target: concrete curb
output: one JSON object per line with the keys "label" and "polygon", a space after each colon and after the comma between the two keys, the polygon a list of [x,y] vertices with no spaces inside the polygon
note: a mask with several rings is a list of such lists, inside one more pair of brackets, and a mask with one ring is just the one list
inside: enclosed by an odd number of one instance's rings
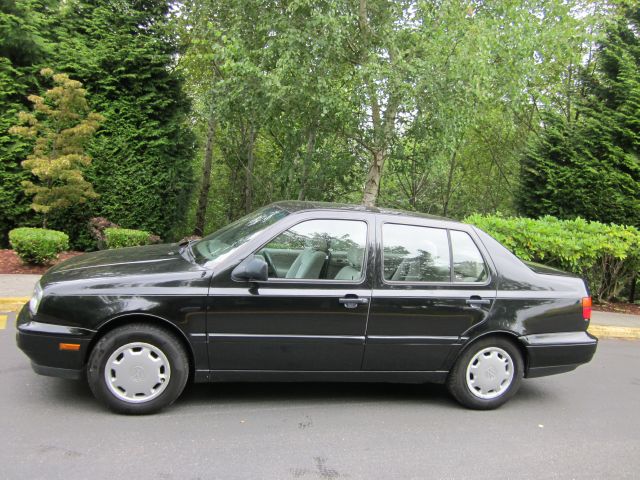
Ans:
{"label": "concrete curb", "polygon": [[635,340],[640,339],[640,328],[603,325],[591,324],[588,329],[588,332],[599,338],[611,338]]}
{"label": "concrete curb", "polygon": [[[605,338],[628,339],[635,340],[640,339],[640,328],[632,327],[627,327],[608,325],[594,324],[592,323],[588,329],[589,332],[599,338]],[[0,312],[18,312],[25,303],[29,301],[29,297],[0,297]]]}

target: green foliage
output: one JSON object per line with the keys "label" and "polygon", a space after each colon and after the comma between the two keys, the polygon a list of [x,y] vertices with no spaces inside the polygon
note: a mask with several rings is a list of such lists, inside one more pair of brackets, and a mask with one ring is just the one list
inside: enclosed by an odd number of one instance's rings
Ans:
{"label": "green foliage", "polygon": [[[43,90],[36,71],[48,65],[85,84],[94,109],[106,118],[84,150],[93,160],[83,173],[100,197],[50,214],[48,224],[69,234],[74,248],[95,248],[85,225],[90,217],[103,216],[122,226],[156,232],[171,240],[191,233],[197,217],[199,230],[211,231],[262,205],[282,199],[361,202],[365,193],[368,202],[460,218],[473,212],[521,211],[530,216],[582,217],[637,225],[638,118],[638,27],[634,15],[619,15],[630,2],[551,0],[484,2],[393,0],[291,0],[283,1],[197,0],[193,2],[114,0],[105,3],[86,0],[0,0],[0,243],[13,226],[37,224],[20,182],[37,180],[19,166],[34,144],[6,133],[20,111],[29,107],[25,96]],[[193,174],[196,168],[211,181],[196,212],[194,185],[207,184]],[[531,180],[516,206],[515,195],[521,170]],[[541,140],[527,147],[541,129]],[[201,151],[196,156],[195,131]]]}
{"label": "green foliage", "polygon": [[22,260],[26,263],[45,265],[56,259],[59,253],[69,248],[69,238],[65,233],[49,229],[23,227],[14,229],[9,232],[9,238],[11,246]]}
{"label": "green foliage", "polygon": [[475,214],[466,218],[465,222],[475,225],[488,233],[523,260],[545,263],[584,277],[588,280],[594,298],[606,301],[615,298],[629,281],[640,269],[640,231],[633,227],[589,221],[579,218],[572,220],[561,220],[551,216],[546,216],[537,220],[521,217],[484,216]]}
{"label": "green foliage", "polygon": [[23,1],[0,0],[0,245],[5,246],[8,241],[7,233],[18,224],[26,224],[30,215],[29,200],[23,193],[22,182],[31,178],[19,163],[28,155],[32,142],[8,133],[8,129],[16,124],[18,112],[30,107],[26,96],[38,89],[37,72],[50,47],[44,35],[49,29],[55,2],[45,0]]}
{"label": "green foliage", "polygon": [[188,115],[190,103],[183,91],[183,82],[174,65],[180,53],[174,28],[176,18],[170,10],[170,2],[161,0],[144,1],[122,0],[107,2],[40,0],[20,0],[4,2],[0,0],[0,162],[0,243],[5,243],[8,230],[18,224],[37,224],[21,185],[25,180],[37,183],[37,179],[21,168],[20,163],[33,147],[33,141],[8,134],[8,129],[17,122],[17,113],[29,107],[25,96],[42,90],[36,73],[46,65],[86,84],[93,109],[104,114],[105,119],[98,134],[91,139],[85,150],[86,155],[93,158],[92,164],[84,168],[84,179],[91,184],[99,197],[81,206],[77,203],[49,216],[51,226],[69,232],[75,248],[87,248],[93,243],[86,233],[86,223],[91,216],[105,215],[124,227],[141,227],[170,238],[182,232],[194,184],[193,172],[194,140]]}
{"label": "green foliage", "polygon": [[106,228],[104,231],[105,240],[107,248],[111,249],[129,247],[146,245],[150,243],[151,235],[148,231],[120,228]]}
{"label": "green foliage", "polygon": [[169,2],[161,0],[142,2],[131,0],[119,0],[112,2],[88,2],[78,0],[70,2],[62,12],[57,33],[59,47],[55,55],[59,69],[71,73],[89,86],[93,106],[106,117],[99,133],[88,146],[87,151],[95,159],[86,174],[100,197],[87,209],[85,222],[92,216],[104,216],[123,227],[142,228],[170,238],[183,222],[194,185],[193,170],[194,139],[187,119],[190,103],[182,89],[183,82],[174,65],[178,50],[174,28],[175,19],[169,11]]}
{"label": "green foliage", "polygon": [[625,15],[614,19],[607,27],[606,35],[599,45],[598,58],[595,70],[589,63],[577,70],[579,80],[575,86],[570,84],[561,109],[549,111],[543,114],[544,127],[541,133],[530,146],[523,161],[521,187],[518,202],[520,212],[527,216],[535,217],[548,214],[564,218],[581,217],[600,221],[640,226],[640,39],[637,34],[640,24],[640,9],[622,8]]}
{"label": "green foliage", "polygon": [[54,87],[46,91],[43,97],[31,94],[28,98],[33,105],[33,113],[20,112],[18,116],[19,124],[9,129],[10,133],[29,139],[35,139],[33,151],[22,163],[23,167],[31,172],[38,181],[24,180],[25,194],[33,195],[32,209],[43,214],[45,228],[47,215],[51,210],[59,210],[83,203],[88,199],[97,198],[91,184],[84,179],[82,169],[91,164],[91,158],[84,153],[84,146],[96,131],[103,117],[90,111],[86,98],[86,90],[82,88],[82,83],[71,79],[65,74],[56,74],[50,69],[41,69],[41,75],[53,79]]}
{"label": "green foliage", "polygon": [[565,64],[580,61],[591,20],[589,14],[576,19],[570,12],[577,2],[552,0],[461,4],[457,1],[425,2],[406,0],[255,2],[203,0],[182,4],[183,35],[190,42],[181,62],[197,110],[200,135],[206,145],[206,124],[214,118],[216,125],[209,217],[229,221],[255,206],[284,198],[361,202],[374,202],[380,191],[379,202],[384,205],[459,216],[470,214],[478,204],[487,212],[497,208],[512,209],[522,147],[537,125],[535,100],[555,97]]}

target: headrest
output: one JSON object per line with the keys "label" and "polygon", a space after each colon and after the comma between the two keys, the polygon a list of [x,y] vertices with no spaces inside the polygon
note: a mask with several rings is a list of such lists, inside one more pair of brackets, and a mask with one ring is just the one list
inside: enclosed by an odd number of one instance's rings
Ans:
{"label": "headrest", "polygon": [[317,251],[321,251],[325,252],[328,251],[328,243],[325,238],[319,237],[314,237],[307,242],[309,248],[310,248]]}
{"label": "headrest", "polygon": [[363,258],[364,249],[360,247],[355,246],[351,246],[347,252],[347,259],[350,265],[354,267],[355,269],[359,270],[362,268]]}

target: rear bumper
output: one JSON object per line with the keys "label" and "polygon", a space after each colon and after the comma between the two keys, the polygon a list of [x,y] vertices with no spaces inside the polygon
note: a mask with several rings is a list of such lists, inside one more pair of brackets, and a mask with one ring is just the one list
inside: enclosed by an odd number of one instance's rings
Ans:
{"label": "rear bumper", "polygon": [[520,337],[527,351],[527,363],[525,371],[525,377],[532,378],[556,374],[573,370],[579,366],[590,361],[596,351],[598,340],[587,332],[565,332],[561,333],[555,333],[532,335]]}
{"label": "rear bumper", "polygon": [[[37,373],[43,375],[75,379],[83,378],[84,362],[89,345],[95,332],[90,330],[39,322],[33,319],[26,305],[19,314],[17,324],[16,342],[18,346],[31,360],[33,370]],[[79,350],[60,350],[60,343],[73,344],[79,344]]]}

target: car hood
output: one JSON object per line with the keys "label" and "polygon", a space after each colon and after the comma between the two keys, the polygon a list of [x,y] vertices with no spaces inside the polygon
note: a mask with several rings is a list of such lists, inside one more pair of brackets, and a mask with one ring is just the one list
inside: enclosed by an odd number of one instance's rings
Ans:
{"label": "car hood", "polygon": [[180,271],[188,268],[193,265],[180,255],[179,248],[176,244],[161,244],[148,246],[124,248],[111,250],[104,250],[80,255],[67,260],[53,267],[43,276],[42,283],[52,283],[61,281],[124,276],[149,274]]}

